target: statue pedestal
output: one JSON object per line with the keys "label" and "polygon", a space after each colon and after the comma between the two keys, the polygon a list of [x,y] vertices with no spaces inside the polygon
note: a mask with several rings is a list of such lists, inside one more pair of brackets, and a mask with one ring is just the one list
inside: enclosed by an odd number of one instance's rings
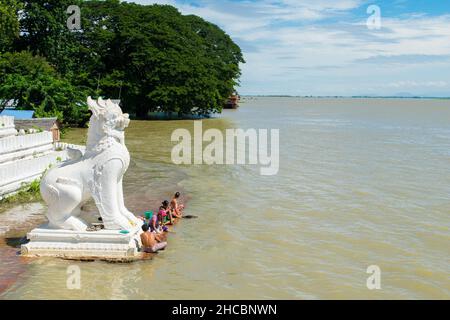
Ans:
{"label": "statue pedestal", "polygon": [[31,231],[26,237],[31,241],[21,246],[21,253],[25,256],[47,256],[74,259],[128,259],[138,256],[141,245],[140,237],[141,229],[139,225],[127,234],[122,234],[117,230],[102,230],[90,232],[81,232],[58,229],[49,229],[44,226]]}

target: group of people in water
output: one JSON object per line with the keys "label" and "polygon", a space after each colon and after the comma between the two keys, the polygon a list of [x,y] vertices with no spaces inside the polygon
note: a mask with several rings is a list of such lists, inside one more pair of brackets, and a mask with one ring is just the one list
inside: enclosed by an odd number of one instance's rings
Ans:
{"label": "group of people in water", "polygon": [[183,217],[183,213],[184,205],[179,203],[180,193],[176,192],[170,202],[167,200],[163,201],[157,213],[149,212],[143,217],[139,217],[145,222],[142,226],[143,233],[141,235],[142,251],[148,253],[154,253],[165,248],[167,244],[163,233],[168,232],[168,225],[172,225],[176,219],[179,219]]}

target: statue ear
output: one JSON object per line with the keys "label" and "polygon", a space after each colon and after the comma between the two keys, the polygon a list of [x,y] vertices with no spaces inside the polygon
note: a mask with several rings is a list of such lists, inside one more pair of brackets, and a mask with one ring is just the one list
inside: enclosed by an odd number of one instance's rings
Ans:
{"label": "statue ear", "polygon": [[128,127],[130,123],[129,114],[125,113],[126,114],[123,114],[122,122],[123,128],[124,129]]}
{"label": "statue ear", "polygon": [[105,108],[107,107],[106,103],[100,96],[97,101],[97,103],[100,107],[104,109]]}
{"label": "statue ear", "polygon": [[89,110],[92,111],[93,115],[96,117],[98,117],[100,112],[99,107],[96,101],[94,101],[90,96],[87,98],[87,102]]}

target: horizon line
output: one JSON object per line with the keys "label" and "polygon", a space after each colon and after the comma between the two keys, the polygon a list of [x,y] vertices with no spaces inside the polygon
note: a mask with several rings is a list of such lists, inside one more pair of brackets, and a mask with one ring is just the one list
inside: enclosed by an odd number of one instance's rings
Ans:
{"label": "horizon line", "polygon": [[407,99],[450,99],[450,96],[423,96],[417,95],[407,96],[385,95],[387,96],[377,95],[353,95],[349,96],[343,95],[297,95],[275,94],[240,94],[241,97],[281,97],[304,98],[348,98],[346,99],[353,98],[370,98],[374,99],[379,98]]}

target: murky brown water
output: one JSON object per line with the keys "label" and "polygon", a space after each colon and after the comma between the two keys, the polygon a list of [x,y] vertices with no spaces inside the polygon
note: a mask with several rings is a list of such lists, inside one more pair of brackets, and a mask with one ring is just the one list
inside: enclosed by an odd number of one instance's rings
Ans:
{"label": "murky brown water", "polygon": [[[192,121],[171,121],[133,122],[127,132],[127,142],[133,161],[125,180],[126,203],[136,214],[155,206],[175,190],[182,190],[188,201],[188,214],[198,215],[199,219],[181,221],[169,239],[169,248],[152,260],[131,264],[79,263],[82,274],[82,290],[67,290],[67,267],[74,262],[51,259],[24,260],[14,255],[14,240],[41,222],[44,208],[39,205],[15,208],[0,215],[0,226],[10,225],[0,236],[10,239],[0,246],[0,282],[5,279],[0,298],[162,299],[263,298],[273,299],[334,298],[426,298],[450,298],[450,100],[371,100],[268,98],[249,99],[238,111],[225,111],[220,118],[203,121],[204,128],[280,128],[280,170],[277,176],[260,176],[258,166],[217,165],[177,166],[172,164],[170,136],[173,130],[182,127],[193,129]],[[378,265],[381,269],[381,290],[371,291],[366,288],[366,270],[369,265]],[[81,135],[79,131],[69,133],[67,139],[77,142]]]}

